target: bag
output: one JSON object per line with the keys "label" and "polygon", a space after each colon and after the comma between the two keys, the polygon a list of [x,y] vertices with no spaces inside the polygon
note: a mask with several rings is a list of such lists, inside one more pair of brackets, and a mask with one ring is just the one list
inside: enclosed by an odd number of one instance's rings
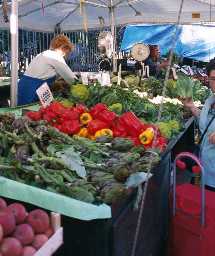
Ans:
{"label": "bag", "polygon": [[214,115],[209,122],[203,133],[200,138],[199,143],[194,145],[194,148],[192,153],[198,157],[199,159],[200,157],[200,146],[203,139],[205,135],[208,130],[209,127],[215,118],[215,115]]}
{"label": "bag", "polygon": [[[215,207],[214,192],[205,190],[204,177],[204,170],[200,162],[194,155],[187,152],[185,152],[178,155],[175,160],[173,170],[173,179],[174,181],[172,197],[170,202],[173,210],[173,216],[171,217],[169,238],[168,251],[168,256],[188,256],[192,255],[199,256],[215,256],[215,245],[214,241],[215,233]],[[176,187],[176,159],[187,157],[192,158],[202,171],[202,184],[201,188],[190,184],[183,184]]]}

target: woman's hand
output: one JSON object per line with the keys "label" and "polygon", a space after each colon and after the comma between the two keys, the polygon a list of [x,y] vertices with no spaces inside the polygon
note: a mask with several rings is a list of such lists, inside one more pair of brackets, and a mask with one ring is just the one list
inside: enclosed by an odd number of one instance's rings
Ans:
{"label": "woman's hand", "polygon": [[188,99],[181,100],[183,105],[187,108],[191,110],[193,110],[191,109],[195,107],[193,100],[189,98],[190,99],[186,98]]}
{"label": "woman's hand", "polygon": [[194,116],[198,117],[200,114],[200,109],[197,108],[194,104],[193,100],[190,98],[191,99],[187,99],[181,100],[181,101],[185,107],[191,111]]}
{"label": "woman's hand", "polygon": [[181,100],[183,105],[192,112],[193,115],[197,117],[197,115],[198,117],[200,113],[200,109],[198,109],[194,104],[193,100],[190,98],[188,99]]}
{"label": "woman's hand", "polygon": [[215,144],[215,132],[211,132],[213,133],[210,133],[208,137],[209,141],[209,143],[214,144]]}

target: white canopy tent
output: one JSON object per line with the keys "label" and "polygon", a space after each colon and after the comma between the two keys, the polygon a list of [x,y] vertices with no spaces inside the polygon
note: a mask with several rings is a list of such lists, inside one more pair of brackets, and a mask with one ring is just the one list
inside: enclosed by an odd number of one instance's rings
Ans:
{"label": "white canopy tent", "polygon": [[[88,28],[100,28],[101,22],[106,26],[111,26],[112,34],[115,34],[114,26],[135,23],[174,23],[176,22],[181,2],[180,0],[79,0],[16,0],[6,1],[4,2],[9,2],[7,6],[10,18],[11,28],[11,48],[12,64],[11,105],[16,106],[17,82],[18,43],[18,27],[24,29],[35,31],[42,31],[46,32],[55,30],[56,26],[60,26],[62,31],[69,31],[82,29],[86,24]],[[181,18],[181,23],[186,24],[201,22],[215,22],[215,0],[184,0]],[[7,8],[0,8],[0,28],[8,28],[9,26],[4,20],[3,9]],[[5,0],[0,0],[0,4]]]}
{"label": "white canopy tent", "polygon": [[[88,26],[90,28],[99,28],[99,17],[103,18],[105,22],[105,25],[110,25],[109,12],[112,8],[115,13],[115,24],[117,25],[135,23],[174,23],[176,22],[181,0],[79,0],[16,0],[19,4],[19,27],[25,29],[40,31],[53,31],[57,23],[60,24],[62,31],[78,30],[83,28],[83,18],[80,14],[80,1],[85,7]],[[205,21],[215,21],[215,0],[184,0],[184,1],[181,19],[181,23],[189,23]],[[0,27],[3,28],[9,26],[3,21],[2,10],[0,12]]]}

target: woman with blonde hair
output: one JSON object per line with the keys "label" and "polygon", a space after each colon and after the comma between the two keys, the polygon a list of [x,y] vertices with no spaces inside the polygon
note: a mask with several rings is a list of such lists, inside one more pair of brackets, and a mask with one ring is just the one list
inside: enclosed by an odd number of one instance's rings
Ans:
{"label": "woman with blonde hair", "polygon": [[68,37],[62,34],[61,34],[52,39],[50,45],[50,49],[43,52],[37,55],[32,61],[23,75],[18,84],[18,105],[29,104],[38,100],[38,97],[35,91],[45,82],[50,86],[54,81],[57,75],[61,76],[66,82],[71,83],[76,77],[69,67],[66,63],[64,58],[67,57],[74,48],[74,46]]}

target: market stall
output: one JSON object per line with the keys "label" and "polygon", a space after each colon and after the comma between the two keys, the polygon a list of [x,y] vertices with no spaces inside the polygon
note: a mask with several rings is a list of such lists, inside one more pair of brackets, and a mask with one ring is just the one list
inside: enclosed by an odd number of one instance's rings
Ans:
{"label": "market stall", "polygon": [[[127,255],[131,252],[135,230],[135,225],[139,212],[133,209],[138,198],[136,186],[144,181],[146,176],[144,172],[151,166],[153,161],[155,166],[151,172],[152,176],[149,182],[149,188],[147,192],[146,203],[142,217],[143,223],[141,227],[141,237],[144,237],[145,243],[138,243],[138,254],[150,252],[158,256],[167,235],[168,213],[168,199],[169,177],[172,151],[177,150],[179,144],[183,146],[187,144],[192,145],[193,141],[193,123],[191,119],[183,129],[181,106],[177,110],[175,104],[167,103],[165,107],[168,114],[163,116],[163,122],[160,127],[166,122],[168,129],[162,131],[163,136],[170,136],[168,140],[173,139],[166,148],[166,139],[160,135],[160,144],[157,144],[157,149],[163,151],[158,158],[157,153],[147,153],[147,145],[141,144],[138,138],[138,129],[136,136],[134,127],[126,130],[131,132],[130,137],[136,145],[132,150],[132,141],[125,139],[125,126],[134,125],[134,121],[139,125],[145,125],[156,121],[158,105],[151,102],[146,98],[142,98],[136,94],[118,86],[106,87],[99,85],[91,85],[87,87],[82,84],[76,84],[70,92],[70,86],[64,85],[64,90],[56,91],[56,96],[60,101],[52,104],[45,109],[36,104],[32,106],[26,106],[13,109],[1,109],[2,119],[6,126],[2,130],[2,140],[9,139],[3,150],[5,162],[2,162],[2,168],[1,188],[0,195],[22,201],[61,213],[64,230],[64,247],[58,252],[68,256],[74,250],[80,255],[90,252],[92,256],[104,254],[102,255]],[[95,117],[100,120],[100,125],[113,119],[117,120],[126,121],[129,116],[133,121],[114,128],[112,122],[101,127],[107,131],[109,136],[113,130],[115,139],[109,138],[99,140],[99,127],[95,128],[94,120],[89,119]],[[48,169],[42,169],[35,163],[40,160],[39,151],[44,154],[44,164],[50,160]],[[17,157],[21,157],[22,166],[16,166],[8,163],[8,157]],[[25,147],[30,147],[29,153],[18,151],[25,137]],[[79,161],[82,161],[87,171],[87,184],[81,177],[83,173],[83,168]],[[110,194],[115,185],[120,186],[115,198]],[[97,130],[91,131],[97,137],[97,142],[91,134],[83,133],[88,128]],[[74,153],[80,151],[85,151],[86,158],[80,155],[81,159]],[[71,188],[72,183],[77,184],[77,189],[81,189],[79,194]],[[70,120],[70,127],[66,126],[67,118],[76,114],[74,119]],[[63,147],[56,152],[53,146],[56,142]],[[70,150],[66,153],[66,148],[75,147],[75,152],[69,154]],[[87,243],[85,247],[79,246],[82,238]],[[49,165],[55,162],[65,167],[65,174],[61,166]],[[122,171],[126,175],[121,177],[119,182],[118,171]],[[13,148],[12,143],[15,147],[13,153],[7,150],[7,146]],[[80,126],[72,127],[77,122],[82,125],[82,133],[80,131]],[[132,184],[129,190],[126,185],[125,179]],[[7,113],[14,113],[19,119],[15,119]],[[25,121],[23,114],[34,121]],[[100,184],[106,184],[107,188],[102,188]],[[95,231],[95,238],[89,235]],[[76,133],[83,137],[71,136]],[[67,154],[68,160],[60,153]],[[103,170],[110,170],[106,175]],[[175,137],[177,128],[179,136]],[[55,180],[51,179],[52,175],[56,176]],[[93,172],[93,168],[97,170],[97,174]],[[76,229],[80,232],[70,232]],[[34,154],[29,158],[28,153]],[[137,116],[145,120],[140,121]],[[57,127],[61,122],[65,124]],[[11,132],[15,128],[16,134]],[[83,105],[74,105],[76,102]],[[102,201],[111,205],[102,204]],[[8,171],[3,171],[6,166]],[[114,159],[118,155],[120,159]],[[63,177],[64,183],[60,182]],[[110,152],[112,157],[108,158]],[[133,157],[137,160],[135,164]],[[171,129],[171,122],[174,128]],[[58,123],[53,123],[54,119]],[[61,173],[57,172],[61,168]],[[124,172],[129,170],[129,174]],[[77,182],[81,182],[79,187]]]}
{"label": "market stall", "polygon": [[[101,255],[109,256],[146,255],[160,255],[166,240],[168,225],[168,199],[170,176],[171,158],[185,145],[193,146],[194,140],[194,121],[184,114],[184,110],[178,99],[194,96],[194,80],[182,77],[176,82],[165,79],[164,83],[154,78],[140,80],[135,76],[120,79],[112,76],[112,86],[101,86],[92,79],[87,86],[80,82],[70,85],[60,81],[56,81],[53,101],[48,104],[6,109],[0,109],[0,146],[1,157],[0,162],[0,196],[22,201],[63,214],[64,245],[58,255],[70,255],[74,253],[81,256],[86,254],[94,256]],[[90,19],[90,13],[101,8],[106,9],[102,15],[107,16],[109,8],[111,15],[112,35],[118,18],[117,12],[121,13],[123,22],[131,21],[127,13],[136,10],[132,22],[146,17],[138,14],[137,9],[152,10],[151,5],[140,2],[124,3],[120,1],[107,3],[85,1],[80,3],[48,1],[42,5],[34,1],[20,1],[20,26],[32,29],[39,25],[45,30],[54,30],[59,22],[63,31],[75,26],[74,18],[78,21],[82,20],[86,29],[86,19],[89,14],[88,28],[95,27],[95,18]],[[198,20],[206,20],[211,14],[207,9],[210,4],[193,1],[185,1],[189,9],[181,15],[182,22],[191,21],[196,18],[192,17],[193,8],[191,4],[195,2],[195,10],[202,10]],[[174,20],[180,3],[171,1],[172,15],[162,18],[170,21]],[[12,77],[13,104],[16,97],[17,70],[13,69]],[[15,26],[12,56],[17,57],[17,26]],[[13,1],[15,20],[10,20],[17,22],[17,2]],[[164,98],[165,92],[163,88],[167,87],[169,81],[168,98]],[[154,0],[154,4],[158,9],[161,3]],[[69,12],[63,7],[73,5]],[[56,8],[63,10],[63,14],[56,12]],[[204,94],[202,100],[206,97],[207,91],[205,87]],[[76,13],[81,8],[82,16]],[[160,15],[166,14],[166,8]],[[114,22],[114,12],[117,17]],[[13,64],[17,69],[15,60]]]}
{"label": "market stall", "polygon": [[[3,2],[3,8],[0,13],[1,18],[0,23],[2,28],[9,26],[8,20],[9,14],[8,9],[11,9],[12,15],[10,21],[11,27],[12,61],[12,84],[11,95],[12,106],[16,106],[16,87],[18,77],[17,73],[18,55],[18,27],[33,30],[38,30],[38,26],[43,31],[53,31],[58,28],[62,31],[67,31],[76,30],[79,28],[83,28],[87,31],[87,28],[93,28],[106,25],[110,25],[112,35],[114,39],[114,50],[115,48],[115,25],[141,22],[151,22],[158,23],[171,22],[176,23],[176,18],[180,8],[180,2],[176,1],[163,2],[155,0],[155,1],[148,3],[144,3],[137,1],[127,4],[127,2],[121,1],[108,1],[104,3],[96,2],[96,1],[84,3],[69,1],[65,3],[51,0],[42,3],[33,1],[25,0],[27,1],[12,1],[12,5],[7,5],[7,1]],[[186,23],[203,22],[208,21],[212,22],[214,18],[213,13],[212,3],[203,1],[186,0],[183,5],[186,6],[186,12],[184,8],[180,18],[180,23]],[[112,58],[115,64],[115,52]],[[171,13],[167,10],[171,5]],[[68,7],[73,6],[68,11]],[[96,10],[97,15],[93,15]],[[18,11],[18,3],[19,5],[19,14]],[[101,19],[103,20],[101,24]]]}

